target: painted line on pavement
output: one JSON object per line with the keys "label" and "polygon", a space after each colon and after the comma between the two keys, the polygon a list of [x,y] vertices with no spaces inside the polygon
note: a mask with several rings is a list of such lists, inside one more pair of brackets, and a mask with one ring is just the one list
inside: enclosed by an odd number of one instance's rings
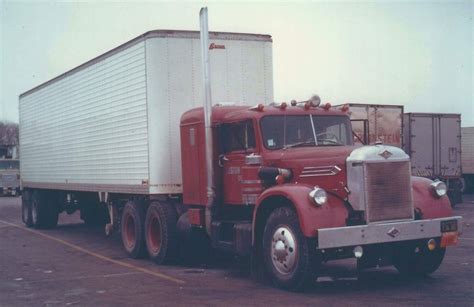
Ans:
{"label": "painted line on pavement", "polygon": [[41,232],[33,229],[28,228],[12,223],[6,221],[0,220],[1,223],[20,229],[33,233],[64,245],[92,256],[99,259],[122,266],[128,268],[136,270],[158,278],[173,282],[178,284],[182,284],[186,283],[184,280],[178,279],[168,275],[150,270],[131,264],[118,260],[113,259],[86,249],[74,244],[55,237]]}

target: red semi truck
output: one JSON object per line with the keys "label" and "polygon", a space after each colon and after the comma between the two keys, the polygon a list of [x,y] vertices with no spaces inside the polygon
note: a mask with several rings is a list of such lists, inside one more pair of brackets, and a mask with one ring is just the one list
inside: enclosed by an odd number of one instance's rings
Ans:
{"label": "red semi truck", "polygon": [[[96,65],[102,65],[100,76],[108,76],[108,62],[116,70],[125,59],[114,62],[114,55],[121,52],[116,50],[22,95],[20,99],[20,122],[22,154],[21,170],[24,189],[22,201],[23,220],[28,227],[49,228],[56,226],[59,213],[80,210],[82,218],[89,223],[107,223],[107,232],[119,229],[125,251],[134,258],[148,254],[150,259],[161,265],[176,258],[179,250],[195,232],[204,234],[211,240],[213,248],[252,258],[256,268],[263,268],[277,287],[296,290],[316,278],[321,263],[330,260],[356,257],[361,268],[392,264],[403,274],[420,275],[433,273],[442,262],[447,247],[456,244],[461,225],[461,217],[453,215],[444,183],[411,176],[409,157],[399,148],[386,145],[355,146],[347,108],[323,104],[315,97],[307,102],[271,103],[271,83],[264,77],[271,68],[268,53],[269,36],[228,33],[211,33],[209,42],[204,30],[200,42],[196,32],[154,31],[122,46],[123,52],[145,54],[146,94],[141,96],[143,107],[121,102],[124,109],[107,109],[106,103],[115,103],[120,92],[100,93],[108,78],[101,82],[87,81]],[[209,66],[204,65],[202,80],[207,85],[201,92],[209,102],[211,94],[222,101],[231,93],[238,102],[246,96],[256,100],[254,105],[220,104],[188,108],[186,100],[174,101],[168,97],[191,97],[195,93],[179,85],[194,74],[194,64],[179,79],[169,67],[173,60],[172,53],[166,53],[167,58],[147,58],[176,44],[192,49],[196,42],[204,45],[202,63],[209,63],[206,52],[211,49],[210,63],[227,63],[227,69],[211,67],[212,77],[226,75],[226,80],[209,77]],[[241,59],[246,51],[249,55],[262,54],[263,64]],[[169,111],[184,109],[178,121],[170,119]],[[52,148],[61,153],[47,161],[42,158]],[[235,84],[242,84],[245,94],[232,90]],[[228,87],[226,91],[215,90],[216,83]],[[187,68],[186,58],[174,64]],[[155,64],[164,69],[163,76],[157,72]],[[91,93],[80,94],[91,87],[96,89]],[[141,43],[146,52],[137,49]],[[58,120],[63,128],[57,131]],[[124,92],[139,91],[137,87]],[[130,129],[120,130],[125,125]]]}

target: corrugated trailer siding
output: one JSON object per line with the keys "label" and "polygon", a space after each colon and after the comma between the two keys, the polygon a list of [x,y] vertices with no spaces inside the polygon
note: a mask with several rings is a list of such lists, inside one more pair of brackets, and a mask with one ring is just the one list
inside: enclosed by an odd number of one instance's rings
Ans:
{"label": "corrugated trailer siding", "polygon": [[474,174],[474,127],[463,127],[462,130],[462,168],[463,174]]}
{"label": "corrugated trailer siding", "polygon": [[[146,40],[148,97],[150,148],[150,193],[182,193],[181,150],[179,124],[181,116],[185,111],[198,106],[202,106],[202,81],[200,43],[199,38],[150,38]],[[273,101],[273,90],[271,42],[242,40],[226,40],[210,39],[211,43],[225,46],[225,49],[210,49],[212,93],[213,103],[226,102],[232,102],[238,104],[247,104],[268,103]]]}
{"label": "corrugated trailer siding", "polygon": [[[149,32],[117,48],[25,93],[20,96],[20,141],[22,149],[22,178],[26,187],[129,193],[182,193],[182,187],[179,124],[181,115],[186,111],[202,104],[202,83],[199,32],[163,31]],[[211,35],[211,42],[220,45],[225,45],[225,49],[210,49],[213,103],[230,101],[239,104],[269,103],[273,101],[273,89],[271,40],[268,36],[218,33]]]}
{"label": "corrugated trailer siding", "polygon": [[76,184],[141,185],[143,180],[148,180],[148,149],[145,46],[143,41],[40,89],[20,98],[20,122],[21,130],[20,143],[22,154],[22,178],[23,182]]}

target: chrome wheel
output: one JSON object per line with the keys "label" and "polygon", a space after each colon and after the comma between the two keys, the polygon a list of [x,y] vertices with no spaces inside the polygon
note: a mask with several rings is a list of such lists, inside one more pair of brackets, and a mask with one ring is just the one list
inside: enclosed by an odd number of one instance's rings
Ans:
{"label": "chrome wheel", "polygon": [[29,209],[27,205],[25,204],[23,204],[22,213],[23,221],[26,225],[28,223]]}
{"label": "chrome wheel", "polygon": [[38,203],[37,199],[34,198],[32,202],[32,211],[31,209],[32,222],[34,226],[38,226]]}
{"label": "chrome wheel", "polygon": [[279,227],[274,233],[272,239],[271,253],[272,261],[273,265],[278,272],[283,275],[290,274],[295,268],[297,260],[297,249],[295,237],[289,228],[285,227]]}
{"label": "chrome wheel", "polygon": [[136,227],[134,218],[131,214],[127,214],[125,215],[124,224],[124,242],[127,248],[131,250],[133,249],[135,245],[137,240],[135,227]]}

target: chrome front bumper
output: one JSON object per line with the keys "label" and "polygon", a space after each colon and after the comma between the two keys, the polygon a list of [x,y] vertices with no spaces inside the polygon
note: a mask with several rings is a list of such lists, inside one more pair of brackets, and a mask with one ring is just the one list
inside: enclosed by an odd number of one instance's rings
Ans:
{"label": "chrome front bumper", "polygon": [[318,249],[336,248],[371,244],[396,242],[412,240],[434,238],[441,237],[442,233],[441,228],[441,222],[446,221],[457,220],[457,232],[461,234],[461,216],[452,216],[454,217],[439,218],[437,219],[379,223],[366,225],[319,229],[318,232]]}

